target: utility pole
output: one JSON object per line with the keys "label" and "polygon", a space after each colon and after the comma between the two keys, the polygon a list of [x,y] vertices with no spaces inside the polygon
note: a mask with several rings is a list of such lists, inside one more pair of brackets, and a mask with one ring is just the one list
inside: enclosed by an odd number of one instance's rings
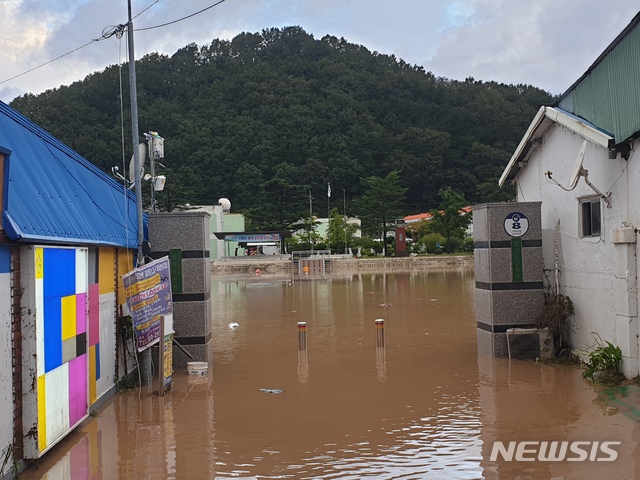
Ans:
{"label": "utility pole", "polygon": [[[135,175],[134,181],[136,198],[138,235],[138,250],[137,267],[145,264],[143,248],[144,236],[142,205],[141,171],[140,170],[141,162],[138,145],[139,139],[137,95],[135,63],[134,38],[131,0],[128,0],[128,50],[129,54],[130,94],[132,129],[132,141]],[[139,360],[139,368],[141,379],[141,386],[147,386],[151,384],[152,378],[152,371],[151,350],[148,348],[142,352],[138,353]],[[161,340],[160,344],[162,347],[163,343]]]}
{"label": "utility pole", "polygon": [[141,163],[138,146],[139,140],[138,115],[136,77],[135,65],[134,38],[131,0],[128,0],[128,22],[127,26],[128,34],[129,74],[131,113],[132,127],[132,142],[134,162],[135,176],[134,180],[136,199],[138,232],[137,236],[138,244],[138,252],[137,265],[144,265],[144,259],[143,247],[144,237],[143,216],[142,209],[142,194],[140,170]]}
{"label": "utility pole", "polygon": [[345,254],[349,253],[348,252],[348,236],[347,231],[348,223],[347,221],[348,219],[346,211],[346,191],[347,190],[343,189],[343,201],[344,207],[345,227]]}

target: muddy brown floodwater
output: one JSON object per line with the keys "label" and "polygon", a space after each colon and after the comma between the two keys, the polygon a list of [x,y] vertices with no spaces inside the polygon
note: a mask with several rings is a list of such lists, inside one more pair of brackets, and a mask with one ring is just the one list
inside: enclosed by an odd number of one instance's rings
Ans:
{"label": "muddy brown floodwater", "polygon": [[[54,448],[38,466],[22,474],[21,479],[203,479],[226,478],[283,479],[607,479],[640,479],[638,394],[630,388],[625,396],[588,385],[577,368],[491,358],[477,354],[473,272],[466,269],[408,274],[370,274],[301,281],[256,277],[242,280],[212,277],[213,359],[206,377],[189,377],[185,370],[174,373],[174,390],[163,398],[149,395],[146,389],[118,393],[86,424]],[[598,450],[585,461],[506,461],[503,456],[491,460],[494,441],[509,442],[620,442],[608,456]],[[307,351],[298,351],[298,322],[307,322]],[[384,319],[384,347],[376,346],[375,319]],[[615,460],[604,462],[595,459],[613,456]]]}

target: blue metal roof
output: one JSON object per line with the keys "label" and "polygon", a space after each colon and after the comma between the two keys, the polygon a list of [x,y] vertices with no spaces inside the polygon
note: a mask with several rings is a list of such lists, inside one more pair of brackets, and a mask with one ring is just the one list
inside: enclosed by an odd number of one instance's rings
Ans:
{"label": "blue metal roof", "polygon": [[137,215],[135,195],[80,155],[7,105],[0,101],[0,148],[9,153],[4,162],[4,190],[2,210],[2,226],[10,240],[43,243],[110,245],[136,249],[138,245],[137,236]]}

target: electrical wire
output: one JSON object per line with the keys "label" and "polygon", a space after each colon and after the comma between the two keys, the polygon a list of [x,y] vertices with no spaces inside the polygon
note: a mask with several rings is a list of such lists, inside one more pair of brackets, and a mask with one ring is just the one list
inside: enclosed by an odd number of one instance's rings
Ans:
{"label": "electrical wire", "polygon": [[205,8],[184,17],[162,24],[157,25],[155,26],[142,28],[138,29],[134,29],[134,31],[143,31],[150,30],[163,27],[174,24],[187,19],[191,18],[219,5],[226,0],[219,0],[219,1]]}
{"label": "electrical wire", "polygon": [[612,191],[612,190],[625,173],[628,169],[630,163],[635,154],[635,150],[634,150],[631,156],[627,159],[625,167],[619,176],[614,182],[610,188],[605,191],[610,192]]}
{"label": "electrical wire", "polygon": [[96,42],[102,40],[102,38],[98,39],[94,39],[79,47],[44,63],[21,73],[1,81],[0,80],[0,85],[20,77],[36,70],[52,63],[81,49],[86,47],[91,44]]}
{"label": "electrical wire", "polygon": [[153,6],[159,2],[161,0],[157,0],[145,8],[131,19],[134,20],[139,16],[148,10]]}
{"label": "electrical wire", "polygon": [[[101,37],[94,39],[74,49],[48,61],[23,72],[6,79],[0,81],[0,85],[11,81],[39,69],[78,51],[94,43],[105,40],[113,36],[121,38],[126,28],[127,24],[109,26],[104,28]],[[200,14],[224,2],[226,0],[219,0],[219,1],[205,8],[184,17],[159,25],[138,29],[134,29],[134,31],[144,31],[159,28],[177,23]],[[137,14],[134,18],[136,18],[160,1],[156,0],[154,2]]]}

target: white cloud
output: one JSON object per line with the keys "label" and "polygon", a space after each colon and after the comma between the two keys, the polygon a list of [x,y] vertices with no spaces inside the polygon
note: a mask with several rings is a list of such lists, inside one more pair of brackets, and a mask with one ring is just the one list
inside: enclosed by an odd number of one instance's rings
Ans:
{"label": "white cloud", "polygon": [[[409,63],[422,65],[437,76],[460,79],[472,76],[478,80],[530,84],[558,94],[575,81],[636,14],[638,8],[635,0],[616,0],[615,7],[601,0],[460,0],[397,0],[393,2],[376,0],[228,0],[192,18],[159,29],[139,30],[186,16],[213,4],[216,0],[133,0],[134,15],[154,4],[134,20],[137,58],[154,51],[170,55],[186,44],[206,45],[216,38],[230,39],[241,32],[258,32],[265,28],[298,25],[319,39],[328,33],[385,54],[393,54]],[[0,3],[0,17],[4,20],[0,36],[0,82],[66,53],[100,36],[104,27],[127,22],[127,0],[5,0]],[[30,92],[37,93],[82,79],[88,74],[125,60],[126,42],[112,38],[91,45],[45,67],[0,85],[0,100],[9,101],[16,95]]]}

